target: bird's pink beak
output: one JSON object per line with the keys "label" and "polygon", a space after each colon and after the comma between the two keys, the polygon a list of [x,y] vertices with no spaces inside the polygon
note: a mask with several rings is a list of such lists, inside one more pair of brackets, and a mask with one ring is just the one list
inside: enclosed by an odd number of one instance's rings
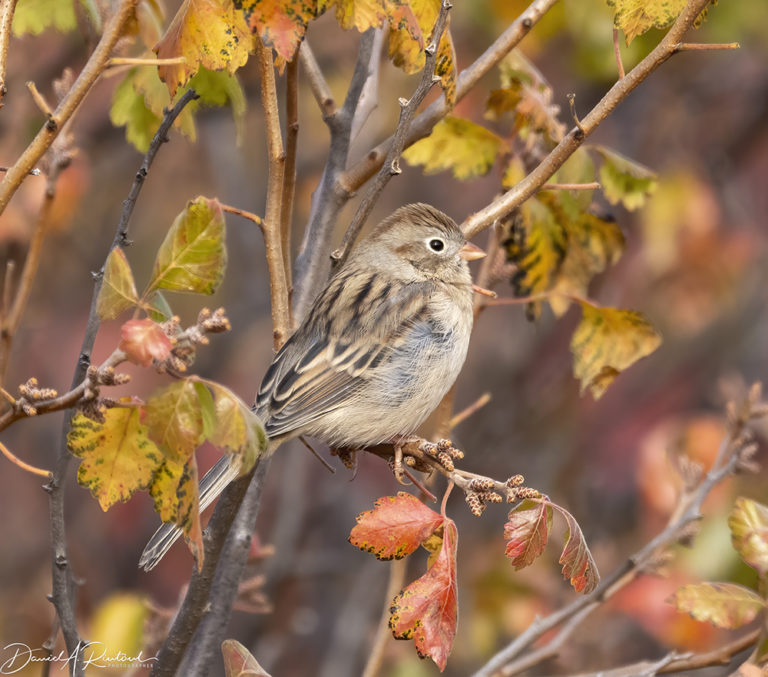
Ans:
{"label": "bird's pink beak", "polygon": [[469,261],[477,260],[486,256],[486,252],[477,246],[469,242],[468,242],[460,249],[459,254],[460,258]]}

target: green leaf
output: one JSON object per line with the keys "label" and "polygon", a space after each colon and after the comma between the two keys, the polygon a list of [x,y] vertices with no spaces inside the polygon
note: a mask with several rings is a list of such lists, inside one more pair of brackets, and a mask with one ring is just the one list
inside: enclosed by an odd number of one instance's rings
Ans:
{"label": "green leaf", "polygon": [[150,318],[159,323],[166,321],[173,316],[173,312],[164,295],[158,290],[150,294],[147,300],[148,307],[147,310]]}
{"label": "green leaf", "polygon": [[144,296],[159,288],[177,291],[187,291],[210,294],[215,292],[224,276],[227,258],[225,243],[225,220],[218,200],[199,197],[189,203],[175,220],[158,252],[154,265],[152,277]]}
{"label": "green leaf", "polygon": [[126,127],[126,138],[138,151],[143,153],[148,150],[151,140],[161,121],[160,117],[147,107],[145,97],[136,87],[134,78],[137,72],[136,68],[127,73],[125,77],[115,89],[110,110],[110,119],[113,125]]}
{"label": "green leaf", "polygon": [[124,252],[120,247],[116,247],[111,250],[105,265],[104,276],[97,300],[97,313],[101,320],[113,319],[125,310],[136,305],[139,301],[132,272]]}
{"label": "green leaf", "polygon": [[64,32],[74,30],[77,25],[73,0],[18,0],[13,17],[12,31],[15,36],[20,36],[26,34],[38,35],[48,28],[52,28]]}
{"label": "green leaf", "polygon": [[465,119],[448,116],[436,124],[429,136],[418,141],[404,151],[403,156],[410,165],[424,165],[424,174],[431,174],[450,169],[456,179],[467,179],[486,174],[493,165],[498,154],[504,145],[502,139],[483,127]]}
{"label": "green leaf", "polygon": [[177,465],[184,465],[204,438],[204,422],[197,382],[192,378],[188,378],[176,382],[158,391],[150,398],[145,407],[145,417],[144,421],[148,428],[149,435]]}
{"label": "green leaf", "polygon": [[212,71],[202,67],[189,81],[188,88],[194,89],[201,99],[191,102],[191,113],[195,113],[201,105],[214,106],[222,106],[230,104],[235,125],[237,143],[239,144],[243,137],[245,127],[246,99],[238,78],[226,71]]}
{"label": "green leaf", "polygon": [[599,399],[617,375],[641,358],[653,352],[661,344],[661,337],[644,317],[638,312],[613,308],[599,308],[582,302],[583,317],[571,339],[571,350],[574,356],[574,374],[580,381],[581,393],[588,388],[595,399]]}
{"label": "green leaf", "polygon": [[635,210],[644,204],[648,195],[652,194],[657,189],[657,179],[655,174],[647,168],[613,151],[598,145],[595,149],[604,158],[599,171],[601,185],[606,199],[612,204],[622,203],[627,210]]}
{"label": "green leaf", "polygon": [[83,460],[78,471],[78,484],[89,489],[104,511],[119,501],[127,501],[134,492],[148,487],[156,470],[163,461],[163,455],[156,445],[148,438],[147,427],[140,423],[140,411],[138,407],[113,407],[104,412],[104,423],[99,423],[79,413],[73,417],[67,440],[69,451]]}
{"label": "green leaf", "polygon": [[729,517],[728,523],[731,533],[733,546],[747,564],[756,570],[761,576],[765,576],[768,571],[768,507],[750,499],[740,497],[736,500],[734,508]]}
{"label": "green leaf", "polygon": [[751,622],[766,606],[766,602],[755,592],[741,585],[730,583],[704,583],[700,584],[683,586],[669,600],[680,611],[687,612],[696,620],[710,623],[720,628],[735,629]]}
{"label": "green leaf", "polygon": [[[572,184],[588,184],[596,181],[595,165],[588,151],[583,147],[579,147],[568,159],[552,178],[551,183]],[[594,190],[564,190],[558,191],[558,197],[561,205],[571,219],[575,219],[588,210],[592,203]]]}

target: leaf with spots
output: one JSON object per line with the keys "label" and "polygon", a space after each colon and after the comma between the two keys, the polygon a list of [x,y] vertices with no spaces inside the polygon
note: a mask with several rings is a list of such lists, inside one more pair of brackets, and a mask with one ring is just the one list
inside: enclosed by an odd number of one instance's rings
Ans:
{"label": "leaf with spots", "polygon": [[661,344],[661,337],[643,315],[634,311],[603,307],[597,307],[581,302],[583,316],[572,337],[571,350],[574,356],[574,376],[580,380],[582,394],[588,388],[595,399],[599,399],[616,376],[638,360],[654,351]]}
{"label": "leaf with spots", "polygon": [[486,174],[492,167],[499,152],[506,148],[505,142],[495,134],[487,129],[468,120],[451,116],[447,116],[435,125],[430,135],[418,141],[403,152],[403,156],[410,165],[424,165],[424,174],[431,174],[450,169],[456,179],[468,179]]}
{"label": "leaf with spots", "polygon": [[127,501],[135,491],[147,489],[155,472],[164,459],[162,453],[147,434],[147,427],[140,423],[140,408],[134,406],[112,407],[105,411],[103,424],[78,413],[73,417],[67,439],[68,449],[82,460],[78,472],[78,483],[89,490],[104,511],[119,501]]}
{"label": "leaf with spots", "polygon": [[231,75],[240,67],[245,64],[252,49],[254,38],[242,10],[237,7],[235,0],[184,0],[163,37],[154,48],[158,57],[164,59],[184,57],[184,63],[159,66],[157,71],[173,97],[177,92],[201,66],[214,71],[225,70]]}
{"label": "leaf with spots", "polygon": [[273,47],[279,56],[288,61],[292,60],[306,32],[308,23],[321,13],[317,0],[235,0],[235,4],[242,12],[246,22],[253,32],[257,32],[264,43]]}
{"label": "leaf with spots", "polygon": [[181,528],[189,548],[195,558],[199,571],[203,562],[203,548],[199,504],[197,463],[194,455],[190,455],[186,460],[172,457],[167,457],[154,474],[149,490],[150,494],[154,500],[154,507],[163,522],[175,524]]}
{"label": "leaf with spots", "polygon": [[412,553],[430,537],[443,523],[444,518],[429,508],[412,495],[405,492],[400,492],[395,496],[386,496],[375,501],[374,508],[358,515],[356,525],[352,530],[349,537],[349,542],[362,550],[372,553],[380,560],[400,559]]}
{"label": "leaf with spots", "polygon": [[407,30],[414,40],[423,41],[418,21],[407,0],[319,0],[318,4],[320,11],[335,4],[335,15],[342,28],[347,29],[356,28],[359,32],[364,32],[371,28],[381,28],[387,25],[393,30]]}
{"label": "leaf with spots", "polygon": [[599,178],[605,197],[610,203],[615,205],[621,203],[627,210],[634,210],[642,206],[645,202],[647,197],[655,191],[658,185],[656,175],[649,169],[613,151],[602,146],[598,146],[594,149],[601,155],[603,159],[599,172]]}
{"label": "leaf with spots", "polygon": [[114,247],[109,254],[104,269],[104,274],[97,301],[97,313],[101,320],[113,319],[127,309],[135,306],[139,301],[138,295],[130,265],[121,247]]}
{"label": "leaf with spots", "polygon": [[[671,24],[680,14],[687,4],[687,0],[607,0],[607,4],[614,8],[614,26],[625,33],[626,42],[628,46],[634,38],[652,28],[664,28]],[[697,19],[697,25],[702,21],[706,13],[706,8]]]}
{"label": "leaf with spots", "polygon": [[458,615],[456,551],[458,536],[456,526],[452,520],[445,518],[442,545],[438,555],[425,574],[409,585],[393,600],[389,625],[396,639],[413,639],[419,657],[430,657],[440,669],[444,670],[455,638]]}
{"label": "leaf with spots", "polygon": [[717,627],[728,629],[736,629],[751,622],[766,606],[766,601],[755,592],[741,585],[730,583],[704,583],[684,586],[678,589],[669,600],[680,611],[689,613],[696,621],[708,622]]}
{"label": "leaf with spots", "polygon": [[[411,0],[410,5],[419,27],[419,34],[415,35],[409,26],[390,30],[389,37],[389,54],[393,63],[410,75],[423,70],[426,61],[425,44],[429,44],[440,9],[441,0]],[[448,24],[446,24],[438,48],[434,73],[440,78],[441,85],[445,92],[449,108],[454,105],[456,93],[456,80],[455,51]]]}
{"label": "leaf with spots", "polygon": [[225,222],[221,206],[217,200],[199,197],[189,203],[175,220],[157,254],[151,279],[144,297],[157,289],[213,294],[223,278],[227,260],[225,241]]}
{"label": "leaf with spots", "polygon": [[728,519],[728,525],[731,532],[732,543],[734,548],[746,563],[757,571],[762,577],[768,573],[768,507],[750,499],[739,497]]}
{"label": "leaf with spots", "polygon": [[518,570],[530,565],[537,558],[542,554],[545,548],[552,525],[552,507],[546,503],[532,500],[524,500],[512,509],[508,516],[508,521],[504,527],[504,537],[507,541],[506,556],[510,558],[512,565]]}

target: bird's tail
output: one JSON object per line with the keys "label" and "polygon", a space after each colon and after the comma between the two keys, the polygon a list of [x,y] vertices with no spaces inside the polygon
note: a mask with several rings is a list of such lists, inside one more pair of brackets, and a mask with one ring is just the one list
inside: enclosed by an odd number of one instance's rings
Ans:
{"label": "bird's tail", "polygon": [[[241,460],[238,456],[226,454],[206,473],[200,483],[200,490],[199,500],[201,512],[210,505],[229,483],[238,477],[242,472]],[[178,538],[182,535],[182,531],[178,526],[171,524],[162,524],[148,542],[144,549],[139,562],[139,567],[147,571],[153,569]]]}

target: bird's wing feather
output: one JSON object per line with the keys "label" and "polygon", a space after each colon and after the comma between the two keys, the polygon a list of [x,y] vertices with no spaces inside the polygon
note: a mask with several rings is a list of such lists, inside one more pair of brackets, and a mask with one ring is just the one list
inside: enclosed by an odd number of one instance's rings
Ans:
{"label": "bird's wing feather", "polygon": [[[424,313],[426,296],[423,284],[400,284],[396,290],[389,285],[379,291],[369,276],[351,276],[336,278],[318,299],[309,318],[282,348],[265,376],[257,397],[256,410],[265,420],[267,434],[272,437],[298,430],[343,405],[368,379],[370,372],[398,346],[407,332]],[[355,304],[342,308],[342,312],[328,313],[328,305],[339,298],[341,285],[355,285],[346,290],[345,298],[355,298]],[[364,303],[368,306],[366,316],[376,320],[362,327],[356,310]]]}

